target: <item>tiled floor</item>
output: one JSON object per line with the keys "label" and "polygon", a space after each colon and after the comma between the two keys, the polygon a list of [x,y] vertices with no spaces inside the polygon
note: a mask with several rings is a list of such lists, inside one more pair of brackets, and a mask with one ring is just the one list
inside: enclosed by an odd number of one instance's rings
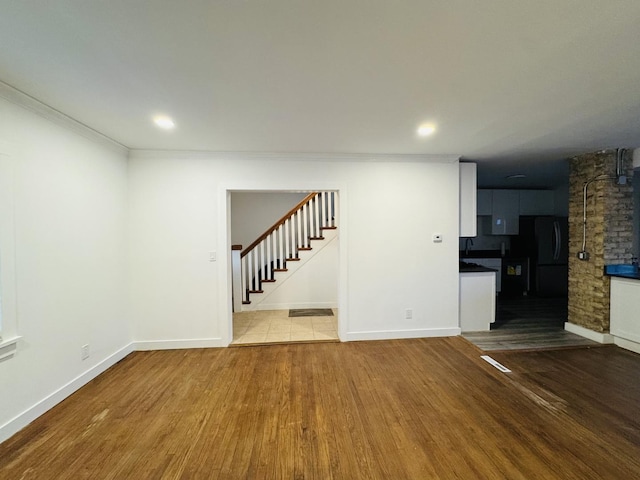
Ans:
{"label": "tiled floor", "polygon": [[289,310],[278,310],[243,312],[234,313],[233,318],[234,334],[232,344],[236,345],[317,341],[338,341],[337,328],[337,313],[334,308],[334,316],[289,317]]}

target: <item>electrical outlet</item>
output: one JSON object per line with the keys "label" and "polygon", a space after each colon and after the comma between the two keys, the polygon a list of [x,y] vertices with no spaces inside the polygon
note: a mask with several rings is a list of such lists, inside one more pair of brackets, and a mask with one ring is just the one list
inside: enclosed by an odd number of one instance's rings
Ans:
{"label": "electrical outlet", "polygon": [[88,358],[89,358],[90,355],[89,344],[88,344],[81,346],[81,359],[84,360]]}
{"label": "electrical outlet", "polygon": [[413,315],[413,313],[412,309],[406,309],[405,312],[405,319],[412,319]]}
{"label": "electrical outlet", "polygon": [[590,256],[588,252],[584,251],[580,251],[579,253],[578,251],[577,258],[580,260],[584,261],[588,261]]}

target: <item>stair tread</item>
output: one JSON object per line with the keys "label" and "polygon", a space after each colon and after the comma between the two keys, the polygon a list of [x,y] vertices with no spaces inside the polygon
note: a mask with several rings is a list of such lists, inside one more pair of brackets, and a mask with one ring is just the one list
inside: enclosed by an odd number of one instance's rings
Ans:
{"label": "stair tread", "polygon": [[330,230],[337,229],[337,227],[335,226],[324,226],[320,228],[322,229],[320,230]]}
{"label": "stair tread", "polygon": [[291,257],[293,258],[287,258],[286,261],[300,261],[300,258],[295,258]]}
{"label": "stair tread", "polygon": [[255,293],[264,293],[263,290],[250,290],[249,292],[250,294]]}
{"label": "stair tread", "polygon": [[323,240],[326,238],[322,236],[319,237],[309,237],[310,240]]}
{"label": "stair tread", "polygon": [[276,280],[274,279],[265,279],[261,280],[264,284],[266,282],[269,283],[276,282]]}
{"label": "stair tread", "polygon": [[289,270],[286,268],[278,268],[273,270],[275,271],[273,272],[286,272]]}
{"label": "stair tread", "polygon": [[298,250],[307,251],[314,249],[311,247],[298,247]]}

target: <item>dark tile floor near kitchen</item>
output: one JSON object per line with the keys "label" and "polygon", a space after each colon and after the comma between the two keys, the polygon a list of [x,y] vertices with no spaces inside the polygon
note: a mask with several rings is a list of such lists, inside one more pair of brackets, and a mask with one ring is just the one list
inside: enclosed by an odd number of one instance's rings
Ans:
{"label": "dark tile floor near kitchen", "polygon": [[596,346],[600,344],[564,330],[564,324],[567,320],[567,298],[542,298],[534,296],[522,296],[520,297],[500,297],[497,302],[496,320],[489,332],[474,332],[464,333],[463,337],[485,351],[518,350],[528,350]]}

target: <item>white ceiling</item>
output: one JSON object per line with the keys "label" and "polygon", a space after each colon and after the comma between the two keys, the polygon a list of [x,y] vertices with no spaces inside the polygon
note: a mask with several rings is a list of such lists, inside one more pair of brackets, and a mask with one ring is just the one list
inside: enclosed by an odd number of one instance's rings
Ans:
{"label": "white ceiling", "polygon": [[[480,183],[499,185],[506,174],[528,172],[530,176],[522,185],[553,185],[566,170],[562,159],[579,152],[640,145],[640,1],[634,0],[151,0],[0,0],[0,79],[128,147],[139,149],[281,152],[455,154],[480,163]],[[178,125],[173,132],[159,131],[149,119],[159,112],[170,114]],[[428,120],[438,124],[436,135],[426,139],[415,136],[417,125]]]}

